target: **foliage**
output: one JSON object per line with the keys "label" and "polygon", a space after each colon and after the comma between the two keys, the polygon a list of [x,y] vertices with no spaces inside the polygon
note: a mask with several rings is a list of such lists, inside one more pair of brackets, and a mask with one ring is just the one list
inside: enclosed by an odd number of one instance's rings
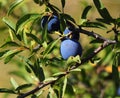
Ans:
{"label": "foliage", "polygon": [[[16,94],[16,98],[24,98],[28,96],[31,98],[74,98],[114,98],[119,98],[119,95],[117,94],[117,90],[120,86],[119,82],[120,82],[119,72],[120,58],[120,17],[116,18],[113,18],[100,0],[92,0],[95,6],[101,17],[97,17],[94,21],[88,20],[87,16],[92,7],[91,5],[86,5],[81,16],[81,23],[77,24],[72,16],[64,12],[64,8],[66,5],[66,0],[60,0],[62,8],[60,9],[55,5],[51,4],[50,0],[33,0],[35,4],[40,6],[40,8],[45,5],[44,12],[36,13],[28,13],[30,12],[22,13],[20,16],[16,17],[17,22],[15,22],[13,18],[15,17],[14,12],[16,7],[21,7],[20,4],[25,4],[25,0],[15,0],[10,6],[7,12],[7,14],[2,20],[8,28],[9,35],[5,38],[7,39],[0,47],[1,48],[0,53],[0,59],[4,59],[4,63],[6,64],[14,61],[19,68],[19,70],[9,72],[10,75],[13,74],[25,81],[25,84],[20,84],[13,78],[10,79],[11,84],[11,88],[0,88],[0,93]],[[83,47],[84,51],[81,57],[78,56],[74,57],[70,57],[64,61],[59,52],[60,45],[61,41],[66,37],[63,33],[66,27],[68,27],[71,26],[74,28],[75,32],[79,32],[81,34],[87,35],[91,37],[89,43],[92,47],[87,46]],[[47,32],[47,28],[42,29],[40,26],[40,22],[43,16],[48,13],[57,15],[60,20],[60,31],[56,32],[52,32],[52,34]],[[113,33],[113,36],[108,39],[104,36],[92,31],[87,30],[86,28],[106,29],[109,34]],[[104,50],[104,53],[100,57],[99,52]],[[107,30],[110,28],[112,30]],[[69,36],[70,34],[66,35]]]}

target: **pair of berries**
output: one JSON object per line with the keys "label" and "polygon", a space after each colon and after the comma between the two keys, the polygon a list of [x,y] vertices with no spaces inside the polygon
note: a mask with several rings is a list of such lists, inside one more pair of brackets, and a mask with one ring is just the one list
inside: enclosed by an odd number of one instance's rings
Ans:
{"label": "pair of berries", "polygon": [[[71,56],[75,56],[80,55],[81,57],[82,52],[82,48],[80,43],[78,42],[79,38],[79,33],[74,32],[71,28],[66,28],[64,32],[62,33],[65,35],[69,35],[67,36],[66,36],[64,40],[62,40],[60,48],[60,52],[62,57],[64,58],[62,59],[67,59]],[[41,27],[43,28],[47,27],[47,31],[50,33],[54,31],[60,31],[60,22],[58,17],[54,15],[50,16],[43,16],[43,18],[41,20]]]}

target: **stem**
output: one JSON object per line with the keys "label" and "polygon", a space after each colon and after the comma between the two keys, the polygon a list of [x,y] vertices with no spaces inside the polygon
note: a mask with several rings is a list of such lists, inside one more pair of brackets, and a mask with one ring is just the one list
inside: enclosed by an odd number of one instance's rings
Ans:
{"label": "stem", "polygon": [[85,58],[82,59],[80,64],[78,63],[76,63],[76,65],[71,67],[69,70],[70,71],[65,71],[65,74],[59,75],[57,79],[55,80],[54,80],[47,82],[41,84],[41,83],[35,88],[32,90],[23,94],[18,96],[18,98],[24,98],[32,94],[33,94],[43,88],[47,86],[48,85],[53,84],[63,77],[70,73],[71,70],[78,68],[78,67],[91,59],[97,54],[101,51],[108,46],[112,44],[116,44],[118,42],[115,40],[110,40],[105,38],[98,34],[94,32],[90,32],[82,29],[77,29],[77,31],[78,31],[85,34],[89,36],[91,36],[95,38],[103,41],[103,43],[90,54]]}

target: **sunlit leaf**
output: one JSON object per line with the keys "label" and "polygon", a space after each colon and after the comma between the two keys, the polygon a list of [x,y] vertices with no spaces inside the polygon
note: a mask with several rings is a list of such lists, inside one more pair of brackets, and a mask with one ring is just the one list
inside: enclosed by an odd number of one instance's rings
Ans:
{"label": "sunlit leaf", "polygon": [[28,42],[26,32],[22,31],[22,37],[23,41],[26,46],[28,45]]}
{"label": "sunlit leaf", "polygon": [[35,36],[35,35],[30,33],[26,33],[28,37],[30,37],[34,40],[39,44],[41,44],[41,40]]}
{"label": "sunlit leaf", "polygon": [[8,12],[8,16],[11,12],[12,14],[12,12],[14,9],[16,7],[25,0],[15,0],[15,2],[13,2],[10,6]]}
{"label": "sunlit leaf", "polygon": [[67,84],[67,76],[65,76],[62,89],[62,94],[61,98],[64,98],[65,93]]}
{"label": "sunlit leaf", "polygon": [[5,65],[6,64],[16,55],[21,52],[23,51],[21,50],[19,51],[17,51],[7,56],[6,57],[4,61]]}
{"label": "sunlit leaf", "polygon": [[44,57],[51,52],[54,47],[58,42],[60,39],[59,37],[58,39],[53,41],[50,43],[49,43],[47,47],[43,53]]}
{"label": "sunlit leaf", "polygon": [[9,51],[10,50],[5,50],[0,52],[0,57],[1,57]]}
{"label": "sunlit leaf", "polygon": [[10,75],[14,75],[17,76],[17,77],[22,79],[26,81],[31,81],[31,77],[28,77],[28,75],[24,73],[22,72],[24,71],[16,70],[14,71],[10,71],[9,73]]}
{"label": "sunlit leaf", "polygon": [[50,78],[46,78],[44,81],[44,82],[53,81],[57,79],[58,78],[52,77],[48,77]]}
{"label": "sunlit leaf", "polygon": [[7,42],[1,46],[0,47],[1,48],[7,46],[14,46],[18,47],[21,46],[17,43],[13,41],[8,41],[10,42]]}
{"label": "sunlit leaf", "polygon": [[17,21],[16,26],[16,32],[18,32],[21,28],[25,28],[24,27],[28,22],[33,21],[39,18],[40,16],[40,14],[33,13],[31,14],[27,14],[22,17]]}
{"label": "sunlit leaf", "polygon": [[15,90],[19,85],[18,84],[12,76],[10,80],[10,81],[12,85],[14,88]]}
{"label": "sunlit leaf", "polygon": [[78,68],[70,70],[70,72],[80,72],[82,70]]}
{"label": "sunlit leaf", "polygon": [[67,61],[66,63],[69,67],[70,66],[76,63],[81,63],[80,56],[78,54],[76,57],[70,56]]}
{"label": "sunlit leaf", "polygon": [[87,17],[87,15],[89,11],[92,7],[93,6],[86,6],[84,10],[83,11],[81,18],[84,19],[88,18]]}
{"label": "sunlit leaf", "polygon": [[51,76],[55,77],[67,74],[64,72],[59,72],[54,74]]}
{"label": "sunlit leaf", "polygon": [[2,19],[5,24],[14,32],[15,32],[15,26],[14,22],[12,22],[9,18],[5,17],[2,18],[4,19]]}

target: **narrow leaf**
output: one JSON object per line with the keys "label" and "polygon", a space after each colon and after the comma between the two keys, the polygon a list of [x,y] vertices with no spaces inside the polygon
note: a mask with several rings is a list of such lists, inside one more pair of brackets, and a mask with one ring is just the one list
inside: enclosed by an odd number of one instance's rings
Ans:
{"label": "narrow leaf", "polygon": [[67,61],[66,63],[69,67],[70,66],[76,63],[81,63],[80,56],[78,54],[76,57],[70,56]]}
{"label": "narrow leaf", "polygon": [[17,0],[10,5],[10,6],[7,14],[10,15],[10,12],[11,14],[14,9],[16,7],[25,0]]}
{"label": "narrow leaf", "polygon": [[0,88],[0,93],[6,93],[15,94],[15,92],[13,90],[5,88]]}
{"label": "narrow leaf", "polygon": [[30,33],[26,33],[28,37],[30,37],[34,40],[39,44],[41,44],[41,43],[40,39],[35,36],[35,35]]}
{"label": "narrow leaf", "polygon": [[32,86],[32,84],[25,84],[18,86],[16,89],[16,91],[22,90],[28,88]]}
{"label": "narrow leaf", "polygon": [[65,90],[66,92],[67,80],[67,76],[65,76],[63,84],[62,93],[62,97],[60,98],[64,98]]}
{"label": "narrow leaf", "polygon": [[51,42],[47,47],[43,53],[44,57],[50,52],[51,52],[51,51],[60,39],[59,37],[58,39]]}
{"label": "narrow leaf", "polygon": [[5,50],[0,52],[0,57],[1,57],[9,51],[10,50]]}
{"label": "narrow leaf", "polygon": [[101,23],[99,22],[85,22],[80,26],[85,27],[92,27],[97,28],[106,29],[107,27]]}
{"label": "narrow leaf", "polygon": [[86,6],[84,10],[83,11],[81,18],[84,19],[88,18],[87,17],[87,15],[89,11],[92,7],[93,6]]}
{"label": "narrow leaf", "polygon": [[10,81],[12,85],[15,89],[19,86],[18,85],[14,78],[11,77]]}
{"label": "narrow leaf", "polygon": [[119,85],[119,78],[120,80],[119,74],[118,67],[120,60],[119,62],[120,56],[120,52],[118,53],[116,53],[114,57],[112,68],[112,73],[113,77],[116,87],[119,87],[120,83]]}
{"label": "narrow leaf", "polygon": [[78,68],[75,69],[69,71],[72,72],[80,72],[82,70]]}
{"label": "narrow leaf", "polygon": [[112,20],[112,18],[107,9],[106,9],[101,1],[102,0],[93,0],[94,3],[100,15],[106,20],[111,22]]}
{"label": "narrow leaf", "polygon": [[37,59],[34,65],[34,73],[36,76],[40,81],[44,81],[45,79],[45,77],[43,69],[40,65],[40,63],[38,59]]}
{"label": "narrow leaf", "polygon": [[59,72],[54,74],[51,76],[56,77],[61,75],[65,75],[67,73],[63,72]]}
{"label": "narrow leaf", "polygon": [[6,64],[17,54],[23,51],[21,50],[19,51],[17,51],[9,55],[5,58],[4,63]]}
{"label": "narrow leaf", "polygon": [[5,17],[4,16],[2,20],[14,33],[15,31],[15,25],[9,18]]}
{"label": "narrow leaf", "polygon": [[41,16],[39,15],[41,14],[37,14],[33,13],[35,14],[27,14],[22,17],[17,21],[16,26],[16,32],[18,32],[18,30],[22,29],[20,28],[24,28],[24,27],[28,22],[33,21]]}
{"label": "narrow leaf", "polygon": [[45,79],[44,82],[47,82],[56,80],[58,78],[52,77]]}
{"label": "narrow leaf", "polygon": [[64,8],[65,4],[65,0],[61,0],[62,8]]}
{"label": "narrow leaf", "polygon": [[22,31],[22,38],[25,45],[27,46],[28,44],[27,36],[25,31]]}
{"label": "narrow leaf", "polygon": [[7,46],[14,46],[18,47],[21,46],[17,43],[13,41],[8,41],[10,42],[7,42],[1,46],[0,47],[1,48]]}

